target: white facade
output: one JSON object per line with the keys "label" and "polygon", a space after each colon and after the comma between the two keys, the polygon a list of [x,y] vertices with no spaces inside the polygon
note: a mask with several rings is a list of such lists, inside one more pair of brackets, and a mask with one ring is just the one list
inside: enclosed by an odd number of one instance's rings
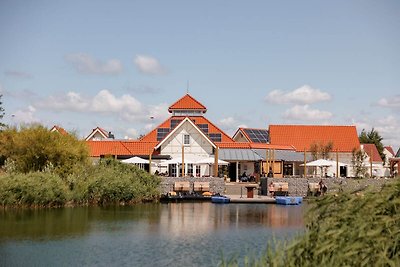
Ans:
{"label": "white facade", "polygon": [[[160,149],[160,154],[165,155],[170,155],[174,159],[181,159],[182,157],[185,164],[185,175],[204,176],[213,175],[212,165],[206,164],[195,164],[195,162],[203,158],[214,157],[214,153],[215,145],[204,134],[190,119],[186,118],[170,133],[165,138],[155,149]],[[168,168],[169,176],[181,176],[181,164],[172,163]],[[170,173],[173,168],[176,173]],[[158,164],[162,164],[161,160]],[[199,168],[197,172],[195,168]]]}

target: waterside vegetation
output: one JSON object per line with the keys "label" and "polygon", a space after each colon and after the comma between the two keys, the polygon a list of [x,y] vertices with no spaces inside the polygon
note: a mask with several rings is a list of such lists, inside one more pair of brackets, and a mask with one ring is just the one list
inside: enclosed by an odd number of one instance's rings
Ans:
{"label": "waterside vegetation", "polygon": [[[244,266],[400,266],[400,180],[396,179],[382,187],[381,192],[366,192],[329,194],[310,203],[311,207],[307,216],[307,231],[301,236],[288,243],[271,244],[261,258],[248,257],[243,260]],[[222,262],[221,266],[239,266],[239,259],[232,259]]]}
{"label": "waterside vegetation", "polygon": [[45,127],[37,125],[27,127],[15,128],[7,128],[0,132],[0,165],[3,170],[0,174],[0,206],[7,207],[59,207],[69,205],[89,205],[128,204],[158,199],[160,179],[134,166],[118,162],[112,158],[104,159],[93,165],[89,158],[88,148],[84,142],[79,140],[73,135],[65,135],[49,132]]}

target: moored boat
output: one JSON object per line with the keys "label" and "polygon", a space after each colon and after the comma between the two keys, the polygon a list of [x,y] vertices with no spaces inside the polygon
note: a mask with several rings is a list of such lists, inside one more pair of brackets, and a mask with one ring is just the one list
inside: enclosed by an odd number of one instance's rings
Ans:
{"label": "moored boat", "polygon": [[225,196],[212,196],[211,198],[211,202],[214,203],[228,203],[230,202],[230,198],[229,198]]}
{"label": "moored boat", "polygon": [[275,198],[276,202],[276,204],[285,205],[298,205],[302,203],[302,197],[291,197],[288,196],[284,197],[277,197]]}

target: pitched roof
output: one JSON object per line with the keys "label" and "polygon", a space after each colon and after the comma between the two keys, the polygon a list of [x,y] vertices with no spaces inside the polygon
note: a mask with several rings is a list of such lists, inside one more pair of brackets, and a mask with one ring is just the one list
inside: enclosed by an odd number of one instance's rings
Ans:
{"label": "pitched roof", "polygon": [[98,157],[106,155],[122,155],[126,156],[143,155],[148,155],[153,152],[155,146],[156,146],[157,142],[144,142],[125,140],[101,140],[97,141],[88,141],[86,142],[89,148],[91,158],[92,157]]}
{"label": "pitched roof", "polygon": [[61,134],[62,135],[68,135],[68,132],[63,128],[59,126],[55,125],[50,129],[50,132],[57,132]]}
{"label": "pitched roof", "polygon": [[240,130],[248,141],[255,143],[268,143],[268,130],[266,129],[247,128],[246,128],[240,128]]}
{"label": "pitched roof", "polygon": [[96,133],[100,133],[104,138],[109,138],[109,132],[103,129],[104,128],[97,127],[96,128],[92,130],[92,132],[84,139],[87,141],[91,139]]}
{"label": "pitched roof", "polygon": [[207,135],[195,124],[192,120],[187,117],[183,120],[173,129],[165,136],[163,140],[161,140],[155,148],[158,149],[169,137],[170,136],[174,134],[184,123],[188,123],[192,125],[192,127],[198,131],[214,148],[215,146],[214,144]]}
{"label": "pitched roof", "polygon": [[296,151],[309,151],[312,144],[318,143],[326,145],[330,142],[334,143],[332,151],[347,152],[351,152],[354,148],[358,149],[360,145],[357,133],[355,126],[336,126],[314,125],[269,125],[269,136],[271,144],[292,146],[296,148]]}
{"label": "pitched roof", "polygon": [[[202,124],[207,125],[208,129],[208,134],[221,134],[221,142],[234,142],[230,136],[229,136],[203,116],[195,116],[191,117],[188,117],[193,123],[197,125]],[[179,122],[185,119],[187,117],[183,116],[172,116],[158,126],[156,128],[140,139],[140,141],[151,142],[157,142],[157,129],[163,128],[173,130],[177,125],[176,123],[175,127],[171,125],[171,121],[179,121]]]}
{"label": "pitched roof", "polygon": [[197,100],[190,95],[188,94],[187,94],[181,98],[169,107],[168,111],[169,111],[171,114],[173,110],[198,110],[203,112],[204,114],[207,110],[207,108]]}
{"label": "pitched roof", "polygon": [[393,148],[390,146],[385,146],[384,148],[388,150],[394,157],[395,155]]}
{"label": "pitched roof", "polygon": [[372,159],[372,162],[383,162],[382,158],[381,158],[379,153],[377,149],[375,144],[361,144],[365,153]]}

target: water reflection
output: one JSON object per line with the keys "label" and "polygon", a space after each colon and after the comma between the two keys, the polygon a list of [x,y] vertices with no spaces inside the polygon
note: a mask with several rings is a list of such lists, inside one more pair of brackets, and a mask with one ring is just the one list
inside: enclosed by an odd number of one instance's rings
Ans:
{"label": "water reflection", "polygon": [[128,230],[132,227],[127,222],[134,222],[141,225],[140,229],[149,234],[167,235],[171,237],[177,237],[204,234],[220,229],[245,228],[262,225],[268,228],[303,228],[303,223],[304,206],[292,206],[241,204],[217,205],[209,203],[172,203],[168,204],[146,204],[129,207],[83,207],[75,208],[27,210],[0,210],[0,239],[55,239],[67,237],[84,235],[91,231],[117,231]]}
{"label": "water reflection", "polygon": [[220,251],[227,255],[234,253],[245,253],[244,247],[261,252],[272,237],[292,236],[304,229],[303,217],[305,206],[285,206],[258,204],[239,204],[217,205],[210,203],[173,203],[169,204],[146,204],[129,207],[88,207],[42,210],[0,210],[0,265],[18,265],[79,266],[84,265],[107,266],[111,265],[142,266],[169,266],[173,265],[194,266],[206,266],[215,265],[221,259]]}

